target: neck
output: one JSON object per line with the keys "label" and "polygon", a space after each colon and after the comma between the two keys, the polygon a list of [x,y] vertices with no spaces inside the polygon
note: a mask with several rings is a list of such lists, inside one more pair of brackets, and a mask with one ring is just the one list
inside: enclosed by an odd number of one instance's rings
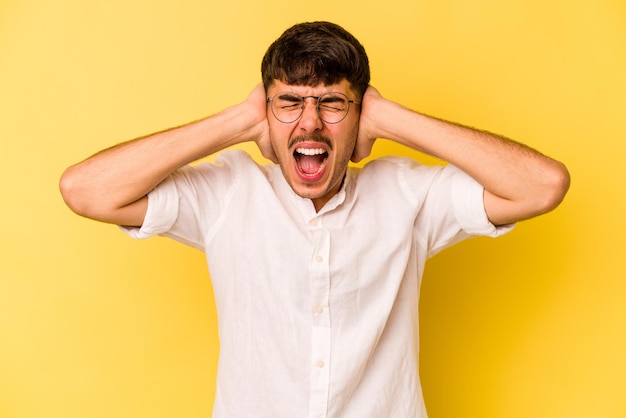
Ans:
{"label": "neck", "polygon": [[346,172],[339,183],[330,190],[324,195],[320,197],[311,199],[315,209],[317,213],[325,206],[327,202],[339,192],[343,186],[346,178]]}

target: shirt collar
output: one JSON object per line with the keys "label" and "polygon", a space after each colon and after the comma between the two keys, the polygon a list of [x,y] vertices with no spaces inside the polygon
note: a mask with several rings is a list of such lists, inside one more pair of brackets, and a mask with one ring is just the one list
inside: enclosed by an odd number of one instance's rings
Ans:
{"label": "shirt collar", "polygon": [[287,188],[292,201],[303,217],[304,221],[308,223],[315,218],[323,215],[341,206],[346,201],[347,192],[352,186],[354,174],[352,170],[348,169],[344,178],[343,184],[338,192],[321,208],[319,212],[316,212],[313,203],[311,199],[301,197],[294,192],[281,174],[283,185]]}

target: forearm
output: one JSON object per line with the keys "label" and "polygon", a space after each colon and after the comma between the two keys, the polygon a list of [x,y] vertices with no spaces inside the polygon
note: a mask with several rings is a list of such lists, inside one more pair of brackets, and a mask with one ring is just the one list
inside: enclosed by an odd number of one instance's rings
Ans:
{"label": "forearm", "polygon": [[130,141],[105,150],[67,169],[61,179],[61,191],[66,202],[70,208],[80,215],[107,222],[136,224],[139,216],[136,203],[174,171],[184,165],[216,152],[236,143],[253,140],[256,127],[251,124],[245,125],[242,106],[234,106],[206,119]]}

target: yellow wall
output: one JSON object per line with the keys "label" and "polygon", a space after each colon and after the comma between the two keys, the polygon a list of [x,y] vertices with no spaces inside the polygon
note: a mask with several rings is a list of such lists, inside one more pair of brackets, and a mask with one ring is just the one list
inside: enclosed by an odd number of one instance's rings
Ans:
{"label": "yellow wall", "polygon": [[[268,44],[294,22],[323,19],[342,24],[362,41],[370,54],[374,85],[388,97],[424,112],[506,134],[567,162],[574,184],[564,204],[552,214],[524,223],[504,239],[474,239],[442,253],[427,267],[422,303],[422,380],[431,418],[626,417],[626,264],[623,252],[626,131],[626,3],[622,0],[511,0],[318,1],[313,3],[269,1],[1,0],[0,5],[0,232],[0,418],[208,417],[211,411],[217,351],[214,307],[204,259],[200,253],[163,239],[134,242],[113,227],[76,217],[63,205],[56,184],[64,167],[114,143],[195,119],[244,99],[259,79],[259,62]],[[382,142],[375,153],[408,152]]]}

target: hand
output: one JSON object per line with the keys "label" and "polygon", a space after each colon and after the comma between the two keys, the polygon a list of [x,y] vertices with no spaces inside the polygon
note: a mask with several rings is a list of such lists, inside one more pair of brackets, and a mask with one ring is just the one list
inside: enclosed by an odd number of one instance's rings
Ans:
{"label": "hand", "polygon": [[376,115],[380,116],[377,110],[384,99],[374,87],[369,86],[364,94],[361,105],[361,111],[356,145],[352,156],[351,160],[356,163],[369,156],[375,141],[379,137],[377,133],[377,126]]}
{"label": "hand", "polygon": [[256,143],[263,156],[275,163],[279,163],[271,144],[269,132],[269,125],[267,119],[267,105],[265,89],[262,83],[259,83],[246,99],[245,104],[249,105],[249,108],[255,120],[255,127],[254,140]]}

